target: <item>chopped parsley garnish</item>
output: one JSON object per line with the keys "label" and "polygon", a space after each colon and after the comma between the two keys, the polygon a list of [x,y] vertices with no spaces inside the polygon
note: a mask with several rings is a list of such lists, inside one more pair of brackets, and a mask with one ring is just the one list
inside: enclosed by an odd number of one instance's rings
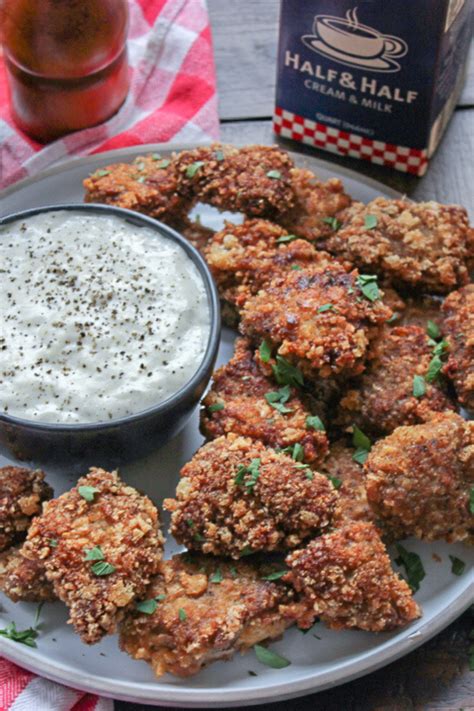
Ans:
{"label": "chopped parsley garnish", "polygon": [[57,547],[58,543],[58,540],[53,538],[50,538],[48,542],[51,547]]}
{"label": "chopped parsley garnish", "polygon": [[146,179],[144,176],[140,176],[136,178],[137,182],[142,183],[144,183]]}
{"label": "chopped parsley garnish", "polygon": [[194,527],[194,523],[192,519],[186,519],[186,523],[189,528],[190,528]]}
{"label": "chopped parsley garnish", "polygon": [[96,546],[91,549],[85,549],[85,554],[84,561],[93,561],[104,560],[104,555],[100,546]]}
{"label": "chopped parsley garnish", "polygon": [[223,410],[225,406],[224,405],[223,403],[214,403],[207,408],[210,413],[211,411],[211,413]]}
{"label": "chopped parsley garnish", "polygon": [[102,169],[97,171],[93,174],[93,177],[103,177],[110,174],[111,171],[110,170]]}
{"label": "chopped parsley garnish", "polygon": [[424,377],[420,375],[414,375],[413,380],[413,388],[412,392],[414,397],[419,398],[425,395],[426,391],[426,383]]}
{"label": "chopped parsley garnish", "polygon": [[399,556],[394,562],[399,566],[404,566],[407,576],[407,583],[415,594],[419,589],[421,581],[424,579],[426,574],[420,557],[419,555],[404,548],[401,544],[397,544],[396,546]]}
{"label": "chopped parsley garnish", "polygon": [[391,324],[397,321],[400,317],[400,313],[396,312],[394,312],[391,317],[387,320],[386,324]]}
{"label": "chopped parsley garnish", "polygon": [[160,162],[156,167],[159,169],[163,169],[169,166],[171,161],[166,159],[161,161]]}
{"label": "chopped parsley garnish", "polygon": [[266,363],[270,360],[272,348],[269,342],[265,340],[263,340],[259,348],[259,354],[262,361],[262,362]]}
{"label": "chopped parsley garnish", "polygon": [[292,663],[290,661],[274,652],[258,644],[255,644],[254,648],[258,661],[267,666],[276,669],[281,669],[287,667]]}
{"label": "chopped parsley garnish", "polygon": [[377,275],[365,275],[361,274],[356,278],[356,283],[365,297],[372,302],[380,299],[380,293],[377,282]]}
{"label": "chopped parsley garnish", "polygon": [[317,309],[317,313],[323,313],[327,311],[334,310],[335,307],[334,306],[332,303],[328,303],[321,306]]}
{"label": "chopped parsley garnish", "polygon": [[455,575],[459,576],[462,575],[465,569],[466,565],[464,561],[460,559],[455,556],[449,555],[451,562],[451,572]]}
{"label": "chopped parsley garnish", "polygon": [[281,451],[286,453],[291,454],[292,459],[297,462],[302,462],[304,458],[304,450],[303,446],[299,443],[295,443],[295,444],[291,446],[286,447]]}
{"label": "chopped parsley garnish", "polygon": [[325,432],[325,427],[321,419],[317,416],[307,416],[305,423],[307,429],[313,429],[317,431]]}
{"label": "chopped parsley garnish", "polygon": [[296,387],[304,387],[304,380],[303,375],[299,369],[294,366],[281,355],[276,355],[276,365],[272,366],[273,373],[279,385],[288,385]]}
{"label": "chopped parsley garnish", "polygon": [[187,619],[187,615],[184,609],[183,608],[179,608],[178,614],[179,618],[179,620],[183,622],[184,621]]}
{"label": "chopped parsley garnish", "polygon": [[352,457],[353,460],[360,464],[364,464],[372,447],[372,443],[370,439],[356,426],[358,425],[353,425],[353,430],[352,443],[356,450]]}
{"label": "chopped parsley garnish", "polygon": [[291,409],[286,407],[284,403],[288,401],[291,396],[290,387],[288,384],[277,391],[272,391],[265,394],[265,399],[271,406],[282,414],[292,413]]}
{"label": "chopped parsley garnish", "polygon": [[223,579],[223,575],[220,569],[221,568],[217,568],[215,572],[209,578],[211,583],[219,584],[221,583]]}
{"label": "chopped parsley garnish", "polygon": [[214,154],[215,159],[220,162],[224,160],[225,158],[224,154],[222,150],[216,150]]}
{"label": "chopped parsley garnish", "polygon": [[342,480],[336,477],[326,474],[327,478],[331,481],[332,484],[335,489],[339,489],[342,484]]}
{"label": "chopped parsley garnish", "polygon": [[255,552],[253,548],[251,546],[247,545],[246,544],[240,553],[240,557],[245,557],[251,555]]}
{"label": "chopped parsley garnish", "polygon": [[471,487],[470,493],[470,497],[469,508],[471,514],[474,514],[474,487]]}
{"label": "chopped parsley garnish", "polygon": [[165,599],[165,595],[161,594],[152,599],[146,600],[139,602],[135,605],[136,610],[140,612],[148,615],[152,615],[156,610],[159,602]]}
{"label": "chopped parsley garnish", "polygon": [[298,265],[294,264],[296,265],[291,265],[291,270],[301,271],[302,269],[302,267]]}
{"label": "chopped parsley garnish", "polygon": [[262,577],[263,580],[272,581],[277,580],[283,577],[288,571],[289,570],[282,570],[280,571],[276,571]]}
{"label": "chopped parsley garnish", "polygon": [[292,234],[288,234],[283,236],[282,236],[276,240],[276,244],[288,243],[298,239],[300,238],[296,235]]}
{"label": "chopped parsley garnish", "polygon": [[280,171],[276,170],[271,170],[266,173],[267,177],[271,178],[272,179],[281,179],[282,176]]}
{"label": "chopped parsley garnish", "polygon": [[137,162],[136,166],[139,171],[143,171],[145,168],[145,164],[142,162],[138,163]]}
{"label": "chopped parsley garnish", "polygon": [[99,493],[98,489],[92,486],[79,486],[78,491],[79,495],[83,498],[89,503],[93,502],[95,497],[95,493]]}
{"label": "chopped parsley garnish", "polygon": [[442,357],[441,356],[445,355],[446,351],[449,350],[449,345],[447,341],[444,339],[434,345],[433,351],[433,355]]}
{"label": "chopped parsley garnish", "polygon": [[235,567],[236,566],[230,566],[230,568],[229,568],[232,578],[234,578],[234,580],[237,576],[237,571]]}
{"label": "chopped parsley garnish", "polygon": [[16,629],[16,624],[12,621],[6,628],[0,629],[0,635],[5,637],[11,640],[33,648],[37,648],[36,640],[39,635],[38,631],[32,627],[21,631]]}
{"label": "chopped parsley garnish", "polygon": [[[240,485],[244,484],[245,487],[250,491],[252,491],[257,481],[260,474],[260,470],[259,469],[261,461],[259,457],[251,460],[251,462],[248,466],[240,465],[238,469],[234,480],[235,484]],[[250,475],[250,478],[247,480],[245,479],[246,475]]]}
{"label": "chopped parsley garnish", "polygon": [[116,568],[111,564],[104,561],[98,561],[91,566],[91,569],[94,574],[98,576],[104,576],[109,575],[115,572]]}
{"label": "chopped parsley garnish", "polygon": [[440,330],[438,326],[434,321],[428,319],[426,329],[428,336],[434,340],[438,340],[440,338],[441,334]]}
{"label": "chopped parsley garnish", "polygon": [[204,161],[197,161],[187,166],[186,171],[186,176],[189,178],[193,178],[200,169],[201,167],[205,165]]}
{"label": "chopped parsley garnish", "polygon": [[428,367],[425,377],[426,382],[431,383],[435,381],[438,377],[441,371],[443,366],[443,362],[439,356],[435,355],[431,360]]}
{"label": "chopped parsley garnish", "polygon": [[158,153],[154,153],[151,155],[151,159],[154,161],[157,161],[161,159],[161,155]]}
{"label": "chopped parsley garnish", "polygon": [[377,216],[372,214],[367,214],[364,219],[364,226],[367,230],[374,229],[377,225],[378,223]]}
{"label": "chopped parsley garnish", "polygon": [[329,225],[332,229],[336,231],[342,226],[342,222],[340,221],[335,217],[324,217],[326,218],[322,218],[322,222]]}
{"label": "chopped parsley garnish", "polygon": [[305,475],[308,480],[312,481],[314,478],[314,474],[310,468],[306,466],[305,467]]}

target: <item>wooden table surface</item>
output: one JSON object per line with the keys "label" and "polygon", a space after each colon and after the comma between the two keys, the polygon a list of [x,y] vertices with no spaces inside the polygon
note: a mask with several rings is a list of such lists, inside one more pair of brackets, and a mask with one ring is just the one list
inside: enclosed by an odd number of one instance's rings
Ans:
{"label": "wooden table surface", "polygon": [[[470,644],[469,633],[474,627],[474,607],[430,641],[404,658],[360,679],[331,690],[289,701],[242,709],[259,708],[263,711],[436,711],[474,711],[474,671],[469,671],[468,652]],[[275,0],[207,0],[212,23],[218,84],[222,140],[239,143],[276,143],[271,127],[271,119],[274,103],[279,2]],[[372,177],[418,200],[432,199],[464,204],[474,222],[474,51],[472,51],[465,86],[458,105],[436,154],[431,161],[427,174],[421,179],[361,161],[336,157],[326,152],[311,150],[312,154]],[[143,711],[152,707],[116,701],[116,711]],[[310,152],[307,148],[297,143],[287,144],[293,151]]]}

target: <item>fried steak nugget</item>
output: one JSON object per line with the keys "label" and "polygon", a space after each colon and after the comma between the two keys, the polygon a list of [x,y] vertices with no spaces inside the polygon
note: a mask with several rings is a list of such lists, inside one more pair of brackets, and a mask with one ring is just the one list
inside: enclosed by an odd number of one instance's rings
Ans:
{"label": "fried steak nugget", "polygon": [[437,540],[474,542],[474,517],[470,510],[470,496],[474,481],[474,422],[466,421],[455,413],[437,413],[428,423],[397,428],[393,433],[373,446],[365,465],[366,488],[369,502],[387,530],[391,531],[396,539],[411,536],[427,540]]}
{"label": "fried steak nugget", "polygon": [[228,145],[211,145],[181,152],[176,159],[178,178],[178,189],[181,195],[190,200],[196,200],[213,205],[219,209],[240,212],[250,216],[261,217],[275,217],[285,213],[293,206],[295,199],[290,173],[293,163],[287,153],[274,146],[248,146],[239,149]]}
{"label": "fried steak nugget", "polygon": [[155,601],[156,609],[150,614],[145,614],[136,609],[130,609],[120,628],[120,647],[134,658],[148,661],[157,677],[167,672],[184,677],[195,674],[206,665],[216,660],[228,660],[237,652],[244,652],[262,641],[278,637],[297,620],[304,625],[307,616],[311,622],[307,603],[297,601],[294,591],[279,580],[271,581],[265,578],[274,569],[281,571],[283,566],[272,566],[256,562],[239,561],[232,564],[221,559],[188,553],[174,556],[171,560],[163,562],[161,573],[155,577],[146,592],[148,600]]}
{"label": "fried steak nugget", "polygon": [[0,553],[0,590],[15,602],[23,601],[40,603],[53,601],[57,599],[51,583],[47,580],[43,563],[39,560],[31,560],[23,556],[21,546],[16,546]]}
{"label": "fried steak nugget", "polygon": [[0,467],[0,551],[24,539],[33,517],[41,514],[42,504],[53,496],[53,490],[44,480],[45,475],[42,471],[13,466]]}
{"label": "fried steak nugget", "polygon": [[105,634],[113,633],[126,608],[138,596],[142,595],[151,578],[158,570],[162,555],[163,539],[159,529],[158,512],[150,500],[122,482],[116,472],[107,472],[101,469],[91,469],[90,473],[79,480],[76,487],[45,505],[43,514],[33,521],[22,551],[27,558],[44,564],[47,579],[53,584],[55,594],[69,607],[71,622],[85,643],[91,644],[100,640]]}
{"label": "fried steak nugget", "polygon": [[301,455],[303,461],[312,465],[321,461],[328,450],[328,440],[322,424],[316,429],[307,405],[296,389],[288,386],[285,390],[284,403],[279,402],[274,406],[264,397],[276,392],[279,388],[274,381],[262,373],[254,357],[254,353],[249,340],[239,337],[235,344],[235,352],[230,361],[214,373],[212,387],[204,399],[200,423],[202,433],[208,440],[231,433],[261,441],[265,445],[277,449],[293,448],[295,444],[302,448]]}
{"label": "fried steak nugget", "polygon": [[315,174],[305,169],[293,168],[290,172],[291,182],[296,198],[296,204],[289,213],[283,216],[281,223],[289,232],[311,241],[326,238],[338,228],[344,218],[344,210],[352,204],[352,198],[345,193],[343,183],[338,178],[331,178],[325,183],[319,180]]}
{"label": "fried steak nugget", "polygon": [[173,225],[179,219],[185,216],[191,205],[190,201],[185,199],[177,192],[178,183],[174,160],[163,159],[157,154],[137,157],[132,163],[125,163],[113,164],[97,170],[82,182],[86,191],[85,202],[105,203],[139,212]]}
{"label": "fried steak nugget", "polygon": [[442,205],[435,202],[415,203],[405,200],[390,200],[380,196],[366,205],[358,203],[347,209],[343,227],[324,242],[324,249],[351,262],[359,268],[378,273],[391,282],[435,294],[445,294],[468,282],[467,260],[468,256],[467,242],[469,227],[466,209],[455,205]]}
{"label": "fried steak nugget", "polygon": [[[446,391],[445,385],[438,376],[429,383],[430,364],[433,358],[433,347],[425,330],[417,326],[401,326],[392,328],[385,328],[379,337],[372,342],[368,352],[366,369],[357,383],[353,383],[340,401],[336,422],[340,425],[356,424],[362,430],[376,435],[389,434],[398,426],[417,424],[429,418],[433,412],[441,412],[455,408]],[[414,376],[423,377],[424,393],[419,395],[414,395]]]}
{"label": "fried steak nugget", "polygon": [[442,329],[449,346],[449,357],[443,372],[453,381],[459,402],[474,416],[474,283],[460,289],[452,293],[447,297],[442,306],[442,312],[443,318]]}
{"label": "fried steak nugget", "polygon": [[291,571],[282,579],[292,584],[312,604],[315,616],[319,616],[332,629],[357,629],[377,632],[393,630],[402,627],[421,616],[420,608],[414,600],[409,585],[393,571],[388,554],[373,523],[353,522],[311,541],[305,548],[293,552],[285,559]]}
{"label": "fried steak nugget", "polygon": [[372,301],[363,296],[359,274],[356,269],[348,274],[341,265],[329,264],[325,267],[311,266],[301,270],[279,274],[258,294],[248,299],[243,308],[240,331],[258,345],[264,339],[271,344],[272,348],[298,368],[309,378],[358,375],[364,368],[364,360],[369,343],[377,334],[381,326],[391,316],[391,310],[379,299]]}
{"label": "fried steak nugget", "polygon": [[182,469],[175,499],[164,499],[164,508],[172,512],[170,529],[176,540],[192,550],[238,558],[253,552],[268,552],[296,547],[302,540],[329,526],[338,495],[326,477],[296,462],[284,453],[277,453],[257,441],[230,434],[204,445]]}

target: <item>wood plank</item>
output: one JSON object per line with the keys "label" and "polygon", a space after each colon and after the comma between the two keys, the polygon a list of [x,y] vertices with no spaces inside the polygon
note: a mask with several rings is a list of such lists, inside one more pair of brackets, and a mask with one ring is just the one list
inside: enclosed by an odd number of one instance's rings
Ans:
{"label": "wood plank", "polygon": [[[274,104],[276,73],[276,57],[278,37],[279,13],[279,3],[274,0],[208,0],[208,5],[213,33],[219,97],[219,110],[222,119],[267,118],[272,115]],[[465,106],[474,104],[474,49],[471,53],[466,83],[459,104]]]}
{"label": "wood plank", "polygon": [[[446,203],[462,203],[468,210],[474,222],[474,194],[471,187],[474,183],[474,165],[472,159],[474,151],[474,108],[456,111],[450,124],[435,155],[432,159],[426,175],[421,179],[363,161],[335,156],[331,153],[309,148],[296,142],[278,141],[283,146],[296,152],[315,156],[369,176],[417,200],[435,200]],[[271,128],[271,121],[259,121],[231,122],[221,124],[221,140],[239,144],[252,143],[272,144],[277,142],[276,137]]]}

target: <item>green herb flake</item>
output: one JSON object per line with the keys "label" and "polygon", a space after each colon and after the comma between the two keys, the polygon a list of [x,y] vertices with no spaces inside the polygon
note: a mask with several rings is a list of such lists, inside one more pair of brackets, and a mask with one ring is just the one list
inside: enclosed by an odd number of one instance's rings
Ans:
{"label": "green herb flake", "polygon": [[281,669],[287,667],[292,663],[290,661],[274,652],[258,644],[257,643],[254,647],[256,656],[259,662],[269,667],[276,669]]}
{"label": "green herb flake", "polygon": [[142,185],[145,181],[147,179],[143,176],[140,176],[136,178],[137,182],[141,183]]}
{"label": "green herb flake", "polygon": [[262,577],[263,580],[272,581],[281,579],[282,577],[288,573],[288,570],[282,570],[280,571],[276,571]]}
{"label": "green herb flake", "polygon": [[234,579],[236,578],[238,574],[236,569],[235,566],[230,566],[230,568],[229,568],[232,578]]}
{"label": "green herb flake", "polygon": [[439,342],[434,344],[433,351],[433,355],[441,357],[444,356],[449,349],[449,345],[447,341],[443,340]]}
{"label": "green herb flake", "polygon": [[317,309],[317,313],[325,313],[323,312],[334,310],[334,306],[332,303],[328,303],[321,306]]}
{"label": "green herb flake", "polygon": [[395,311],[389,319],[388,319],[386,323],[390,325],[396,322],[400,317],[400,313],[396,312]]}
{"label": "green herb flake", "polygon": [[266,393],[264,397],[269,404],[275,409],[281,413],[284,414],[292,412],[291,409],[286,407],[285,404],[289,399],[291,395],[290,386],[286,385],[277,391],[273,391]]}
{"label": "green herb flake", "polygon": [[[259,466],[261,462],[260,458],[253,458],[248,466],[240,465],[233,482],[237,485],[243,485],[250,491],[252,491],[257,481],[260,474]],[[246,480],[246,475],[250,475],[250,478]]]}
{"label": "green herb flake", "polygon": [[193,178],[200,169],[201,167],[205,165],[205,162],[201,161],[197,161],[187,166],[186,171],[186,176],[189,178]]}
{"label": "green herb flake", "polygon": [[342,222],[335,217],[324,217],[326,218],[322,218],[322,222],[329,225],[334,231],[335,231],[339,230],[342,225]]}
{"label": "green herb flake", "polygon": [[139,602],[135,605],[136,610],[144,614],[151,615],[156,611],[158,605],[156,599],[152,599],[146,600]]}
{"label": "green herb flake", "polygon": [[192,528],[194,525],[194,521],[191,519],[186,519],[186,523],[189,528]]}
{"label": "green herb flake", "polygon": [[293,460],[297,462],[302,462],[304,458],[304,450],[303,446],[299,443],[294,443],[291,455]]}
{"label": "green herb flake", "polygon": [[413,592],[416,593],[419,589],[421,581],[424,579],[426,574],[420,557],[419,555],[404,548],[401,544],[397,544],[396,546],[399,556],[394,562],[399,566],[404,566],[407,576],[407,581]]}
{"label": "green herb flake", "polygon": [[294,264],[296,265],[291,265],[291,270],[298,271],[302,271],[302,267],[298,265]]}
{"label": "green herb flake", "polygon": [[170,164],[171,161],[166,159],[161,161],[160,162],[156,167],[159,169],[163,169],[167,168]]}
{"label": "green herb flake", "polygon": [[474,487],[471,487],[470,493],[470,497],[469,508],[471,514],[474,514]]}
{"label": "green herb flake", "polygon": [[223,403],[214,403],[207,408],[210,413],[217,412],[223,410],[225,406],[224,405]]}
{"label": "green herb flake", "polygon": [[441,372],[443,365],[441,358],[436,354],[431,360],[428,367],[425,377],[426,382],[431,383],[435,381],[439,376]]}
{"label": "green herb flake", "polygon": [[24,630],[17,630],[15,622],[11,622],[6,628],[0,629],[0,635],[5,637],[11,640],[33,648],[37,648],[36,640],[39,635],[38,631],[32,627]]}
{"label": "green herb flake", "polygon": [[187,619],[187,615],[184,609],[183,608],[179,608],[178,615],[181,622],[185,621]]}
{"label": "green herb flake", "polygon": [[352,457],[353,461],[357,462],[358,464],[363,465],[366,461],[368,457],[369,452],[366,450],[361,448],[357,448]]}
{"label": "green herb flake", "polygon": [[102,551],[100,546],[96,546],[91,549],[85,549],[85,554],[84,561],[95,561],[104,560],[104,555]]}
{"label": "green herb flake", "polygon": [[240,553],[240,558],[245,557],[251,555],[255,552],[253,548],[251,546],[247,545],[246,544]]}
{"label": "green herb flake", "polygon": [[110,174],[111,172],[110,170],[102,169],[97,171],[93,174],[93,177],[103,177]]}
{"label": "green herb flake", "polygon": [[377,225],[378,223],[377,216],[372,214],[367,214],[364,219],[364,225],[365,229],[369,230],[374,229]]}
{"label": "green herb flake", "polygon": [[321,419],[317,416],[307,416],[305,423],[307,429],[313,429],[317,431],[325,432],[325,428],[324,424]]}
{"label": "green herb flake", "polygon": [[217,568],[215,572],[209,578],[211,583],[219,584],[221,583],[223,579],[223,575],[220,569],[221,568]]}
{"label": "green herb flake", "polygon": [[296,387],[304,387],[304,380],[303,375],[300,370],[287,361],[283,356],[277,355],[276,358],[276,364],[271,367],[276,380],[281,385],[288,385]]}
{"label": "green herb flake", "polygon": [[158,153],[154,153],[151,155],[151,159],[154,161],[157,161],[161,159],[161,155]]}
{"label": "green herb flake", "polygon": [[276,241],[277,244],[282,244],[289,243],[295,240],[300,239],[297,235],[291,234],[280,236]]}
{"label": "green herb flake", "polygon": [[372,443],[368,436],[363,433],[357,425],[353,425],[353,429],[352,442],[354,447],[363,449],[369,452],[372,446]]}
{"label": "green herb flake", "polygon": [[311,481],[314,480],[314,474],[310,468],[306,467],[305,470],[305,475],[307,479]]}
{"label": "green herb flake", "polygon": [[379,299],[380,299],[381,295],[378,287],[376,275],[362,275],[362,274],[357,277],[356,282],[362,293],[369,301],[374,302]]}
{"label": "green herb flake", "polygon": [[143,171],[145,168],[145,164],[142,162],[138,163],[137,162],[136,166],[139,171]]}
{"label": "green herb flake", "polygon": [[214,156],[217,161],[221,162],[225,159],[224,152],[221,150],[217,150],[216,152],[215,150]]}
{"label": "green herb flake", "polygon": [[100,492],[98,489],[92,486],[79,486],[78,491],[79,495],[83,498],[89,503],[93,502],[96,494]]}
{"label": "green herb flake", "polygon": [[419,398],[425,395],[426,391],[426,383],[424,377],[420,375],[414,375],[413,380],[413,388],[412,392],[414,397]]}
{"label": "green herb flake", "polygon": [[276,170],[271,170],[266,173],[267,177],[271,178],[272,179],[281,179],[282,176],[280,171]]}
{"label": "green herb flake", "polygon": [[262,361],[262,362],[266,363],[270,360],[272,349],[271,345],[267,340],[263,340],[259,348],[259,354]]}
{"label": "green herb flake", "polygon": [[465,569],[466,565],[464,561],[460,559],[455,556],[449,555],[451,562],[451,572],[455,575],[459,576],[462,575]]}
{"label": "green herb flake", "polygon": [[432,320],[428,320],[427,322],[426,329],[428,336],[434,340],[438,340],[440,338],[441,334],[440,330],[437,324],[433,321]]}
{"label": "green herb flake", "polygon": [[339,489],[342,484],[342,480],[336,477],[326,474],[327,478],[331,481],[332,484],[335,489]]}
{"label": "green herb flake", "polygon": [[91,567],[92,572],[96,575],[100,577],[109,575],[115,572],[116,568],[111,564],[104,561],[95,562]]}
{"label": "green herb flake", "polygon": [[50,538],[48,542],[50,547],[57,547],[58,543],[58,540],[53,538]]}

